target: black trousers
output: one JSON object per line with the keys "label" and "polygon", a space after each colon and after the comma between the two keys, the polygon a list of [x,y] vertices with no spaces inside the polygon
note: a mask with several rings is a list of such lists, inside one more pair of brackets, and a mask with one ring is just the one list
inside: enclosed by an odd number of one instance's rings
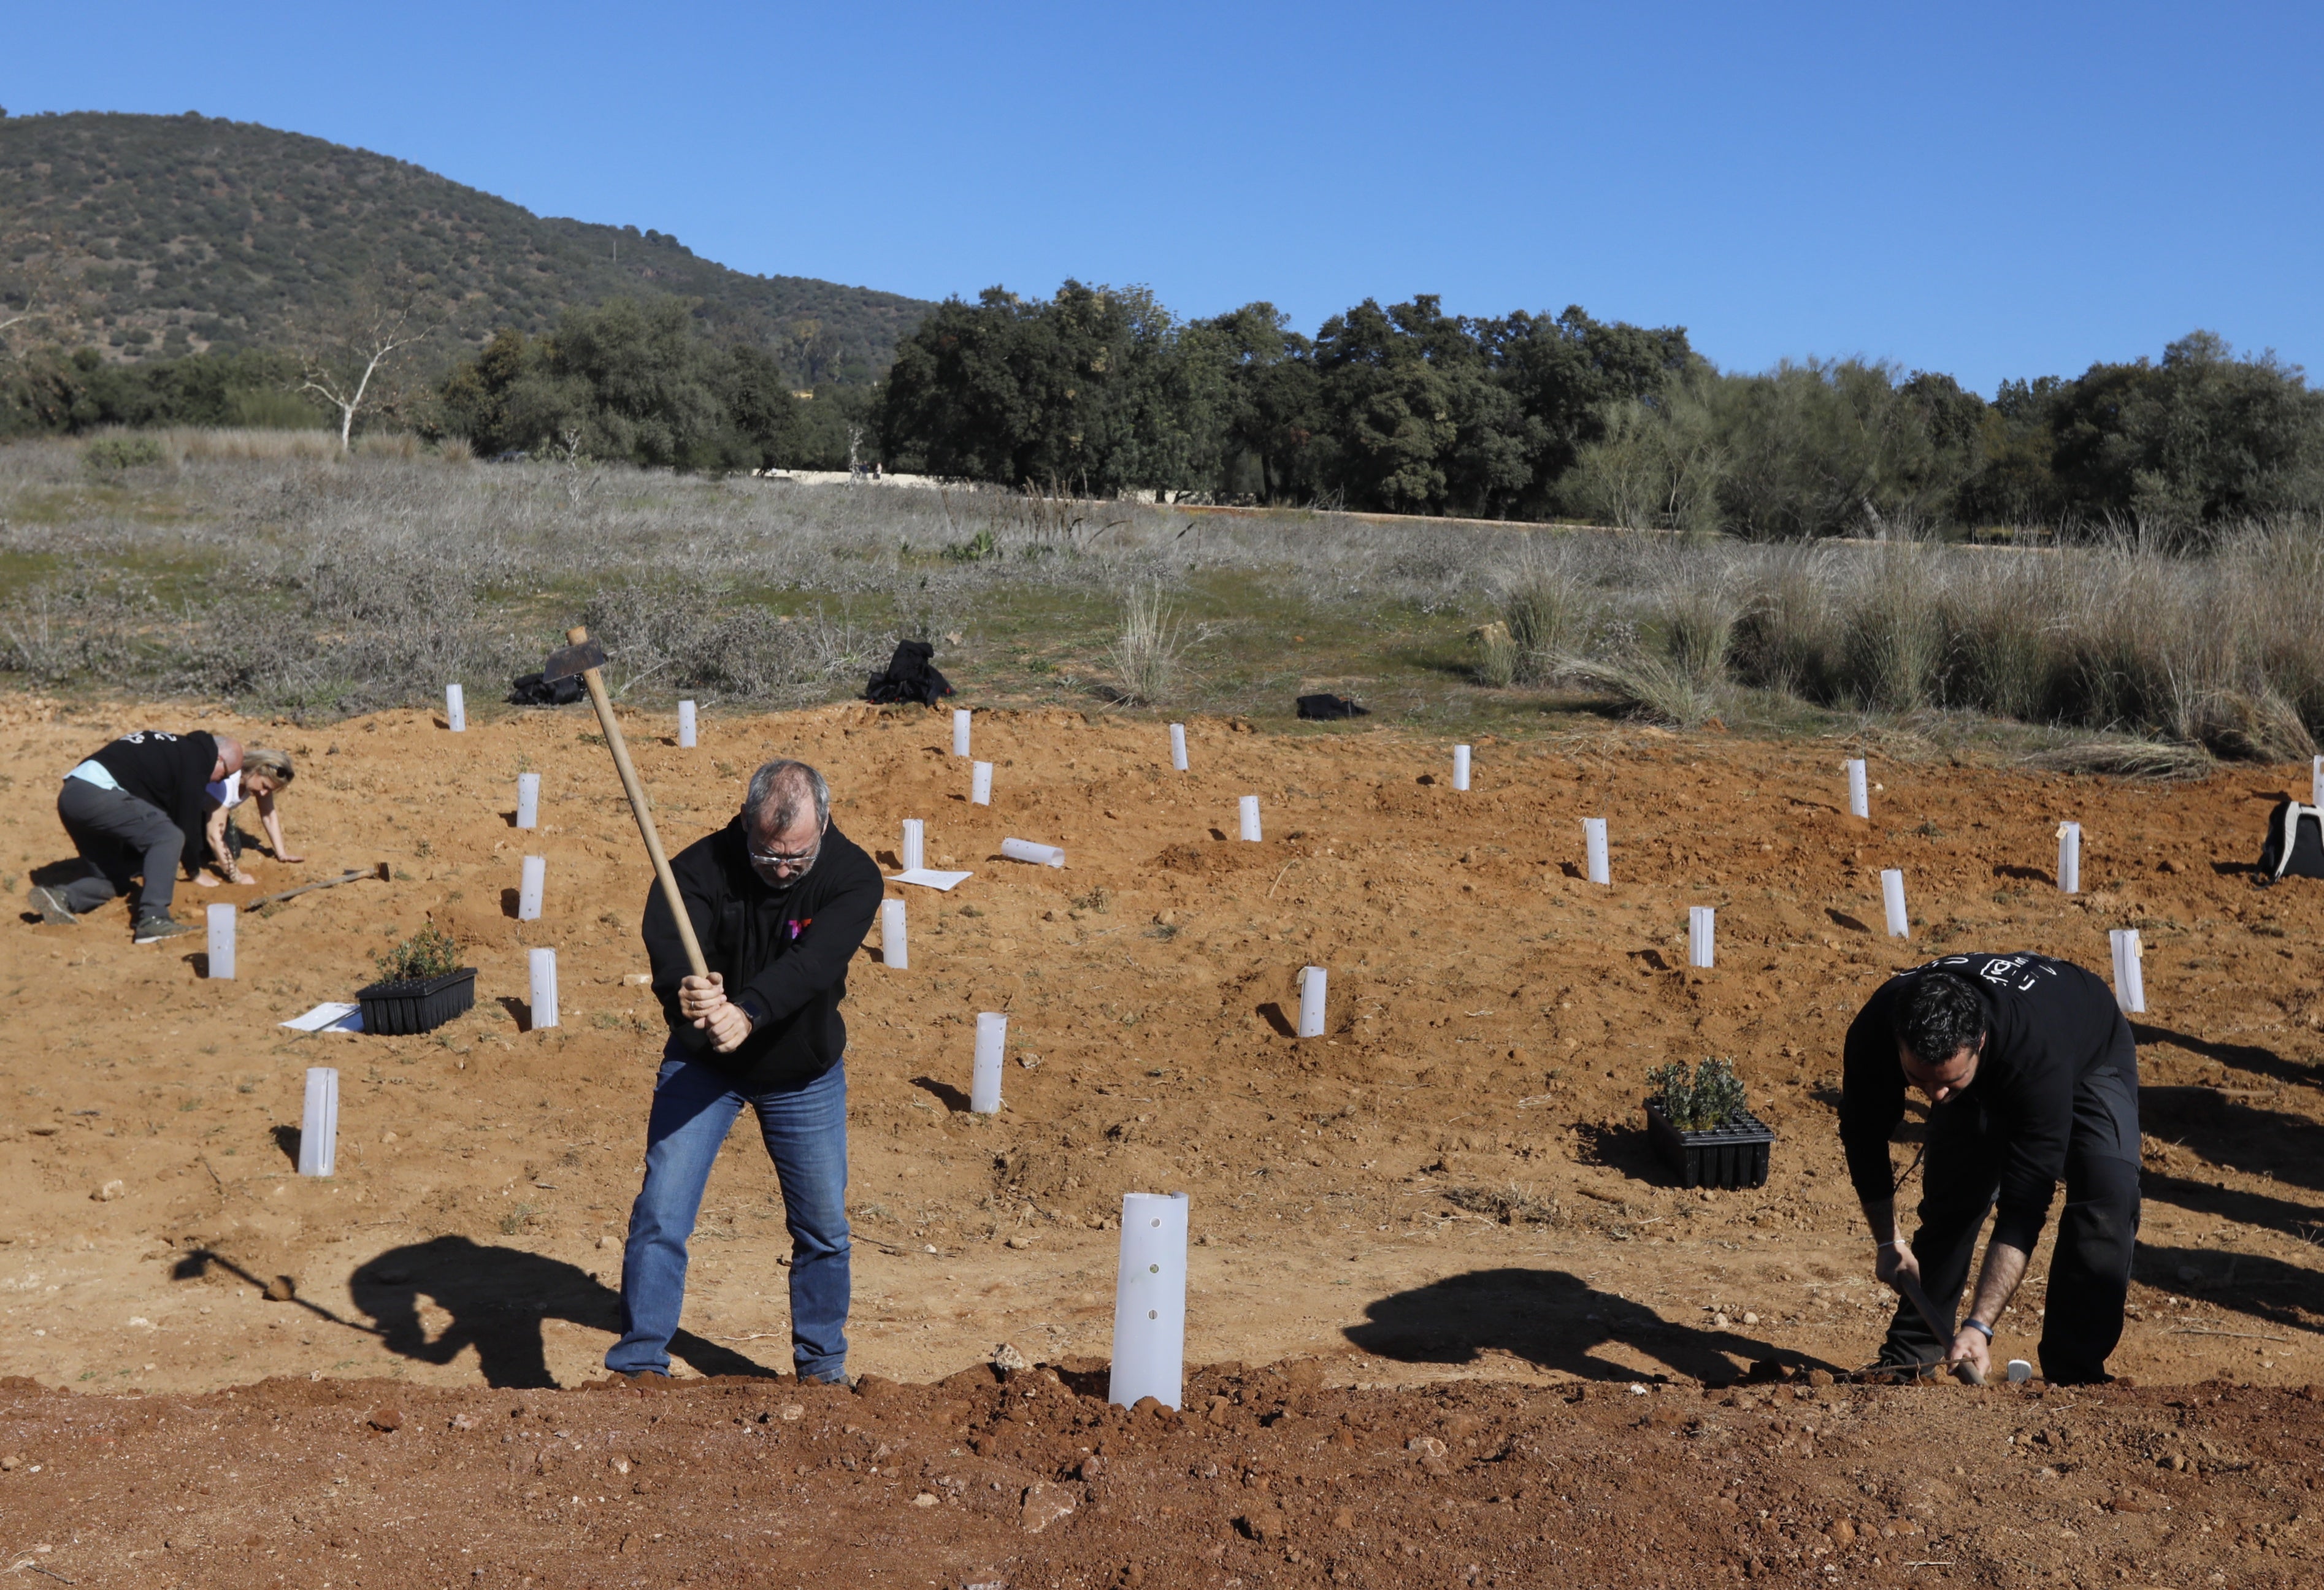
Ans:
{"label": "black trousers", "polygon": [[[2065,1173],[2065,1203],[2058,1220],[2039,1355],[2042,1374],[2054,1384],[2105,1381],[2107,1359],[2119,1342],[2140,1212],[2136,1064],[2127,1025],[2118,1016],[2118,1056],[2113,1068],[2092,1072],[2077,1087]],[[1978,1236],[1996,1200],[2006,1140],[1975,1103],[1960,1098],[1932,1108],[1918,1227],[1911,1239],[1925,1292],[1939,1314],[1959,1310]],[[1950,1344],[1938,1342],[1912,1305],[1901,1301],[1878,1358],[1882,1365],[1901,1365],[1941,1361]]]}

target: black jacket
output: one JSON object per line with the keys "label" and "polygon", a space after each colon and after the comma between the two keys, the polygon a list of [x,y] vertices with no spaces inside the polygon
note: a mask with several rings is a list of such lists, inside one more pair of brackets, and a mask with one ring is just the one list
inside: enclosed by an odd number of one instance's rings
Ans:
{"label": "black jacket", "polygon": [[[2136,1068],[2134,1038],[2106,982],[2079,966],[2041,954],[1950,955],[1889,979],[1870,997],[1847,1032],[1840,1127],[1852,1181],[1860,1199],[1870,1203],[1892,1197],[1895,1180],[1886,1145],[1904,1112],[1906,1085],[1897,1057],[1896,1006],[1915,978],[1935,970],[1957,975],[1977,990],[1987,1011],[1988,1040],[1973,1084],[1956,1097],[1961,1106],[1981,1108],[2005,1141],[1994,1239],[2030,1252],[2042,1227],[2076,1132],[2119,1130],[2112,1117],[2077,1111],[2078,1096],[2096,1086],[2110,1095],[2126,1085],[2135,1099]],[[2137,1161],[2140,1148],[2135,1142],[2086,1143],[2083,1151]]]}
{"label": "black jacket", "polygon": [[844,1056],[846,1031],[839,1013],[849,961],[866,937],[883,895],[883,880],[875,862],[834,824],[826,830],[816,866],[788,892],[779,894],[761,882],[749,863],[743,820],[739,815],[724,828],[686,848],[670,863],[710,971],[724,974],[725,990],[754,1017],[754,1031],[735,1052],[722,1056],[679,1010],[678,984],[690,970],[675,922],[658,885],[649,892],[641,931],[652,968],[652,982],[673,1037],[689,1052],[729,1072],[746,1094],[800,1086],[824,1074]]}
{"label": "black jacket", "polygon": [[186,837],[180,858],[189,871],[198,869],[207,853],[207,826],[209,810],[207,787],[218,758],[216,737],[200,731],[181,735],[161,731],[141,731],[115,740],[88,758],[106,767],[123,791],[153,806],[179,826]]}

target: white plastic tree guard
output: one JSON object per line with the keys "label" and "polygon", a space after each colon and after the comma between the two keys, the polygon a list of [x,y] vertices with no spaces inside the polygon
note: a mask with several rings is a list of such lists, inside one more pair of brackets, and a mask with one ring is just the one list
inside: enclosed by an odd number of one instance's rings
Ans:
{"label": "white plastic tree guard", "polygon": [[1254,795],[1239,797],[1240,840],[1243,841],[1259,842],[1261,839],[1261,830],[1259,797]]}
{"label": "white plastic tree guard", "polygon": [[558,991],[555,951],[550,948],[532,948],[528,952],[530,984],[530,1030],[540,1030],[558,1025]]}
{"label": "white plastic tree guard", "polygon": [[881,911],[882,961],[890,970],[908,970],[908,954],[906,924],[906,902],[900,898],[882,901]]}
{"label": "white plastic tree guard", "polygon": [[2324,756],[2319,756],[2313,758],[2311,768],[2311,805],[2324,807]]}
{"label": "white plastic tree guard", "polygon": [[448,731],[455,732],[464,732],[466,728],[464,691],[462,685],[456,683],[446,686],[446,708]]}
{"label": "white plastic tree guard", "polygon": [[968,758],[971,754],[971,712],[966,709],[954,709],[953,712],[953,755],[957,758]]}
{"label": "white plastic tree guard", "polygon": [[2127,1014],[2144,1014],[2146,1010],[2143,984],[2142,947],[2138,930],[2116,929],[2109,933],[2114,984],[2118,1006]]}
{"label": "white plastic tree guard", "polygon": [[1697,906],[1689,908],[1689,966],[1697,969],[1711,969],[1714,966],[1715,908]]}
{"label": "white plastic tree guard", "polygon": [[692,700],[681,700],[678,704],[678,742],[681,749],[696,749],[697,742],[697,722],[696,703]]}
{"label": "white plastic tree guard", "polygon": [[983,1012],[978,1015],[969,1107],[972,1112],[989,1115],[1001,1108],[1001,1091],[1008,1019],[1006,1013]]}
{"label": "white plastic tree guard", "polygon": [[2056,884],[2061,892],[2073,894],[2080,892],[2081,826],[2077,823],[2061,823],[2058,832],[2059,846]]}
{"label": "white plastic tree guard", "polygon": [[1004,838],[1000,851],[1006,858],[1019,861],[1061,869],[1065,866],[1065,853],[1062,848],[1014,838]]}
{"label": "white plastic tree guard", "polygon": [[545,889],[545,857],[526,856],[521,859],[517,918],[521,921],[540,920]]}
{"label": "white plastic tree guard", "polygon": [[236,907],[231,904],[212,904],[206,910],[208,968],[207,976],[210,980],[235,979]]}
{"label": "white plastic tree guard", "polygon": [[1301,972],[1299,1012],[1296,1034],[1302,1038],[1322,1037],[1325,1030],[1327,1005],[1327,970],[1323,967],[1310,965]]}
{"label": "white plastic tree guard", "polygon": [[336,1134],[338,1113],[338,1071],[335,1068],[317,1067],[307,1070],[297,1172],[300,1176],[328,1177],[335,1173]]}
{"label": "white plastic tree guard", "polygon": [[1465,744],[1456,744],[1453,749],[1452,788],[1457,792],[1467,792],[1471,786],[1471,746]]}
{"label": "white plastic tree guard", "polygon": [[1185,730],[1184,723],[1173,723],[1168,726],[1173,770],[1184,772],[1188,770],[1189,766]]}
{"label": "white plastic tree guard", "polygon": [[1188,1199],[1185,1193],[1157,1194],[1134,1192],[1124,1194],[1109,1399],[1114,1404],[1131,1407],[1146,1396],[1175,1410],[1182,1404],[1188,1242]]}
{"label": "white plastic tree guard", "polygon": [[1587,882],[1598,885],[1610,885],[1610,876],[1607,820],[1602,818],[1584,818],[1582,822],[1585,832],[1586,872]]}
{"label": "white plastic tree guard", "polygon": [[990,806],[992,783],[992,763],[980,761],[973,763],[971,804]]}
{"label": "white plastic tree guard", "polygon": [[918,870],[925,866],[925,824],[922,819],[906,818],[901,824],[900,857],[904,871]]}
{"label": "white plastic tree guard", "polygon": [[1909,922],[1906,906],[1903,872],[1899,869],[1884,869],[1880,874],[1880,878],[1886,919],[1886,933],[1890,936],[1909,937]]}
{"label": "white plastic tree guard", "polygon": [[1849,812],[1851,815],[1859,818],[1868,818],[1868,788],[1866,760],[1849,759],[1845,762],[1848,787]]}
{"label": "white plastic tree guard", "polygon": [[536,773],[520,773],[517,783],[516,827],[522,830],[535,829],[538,825],[540,776]]}

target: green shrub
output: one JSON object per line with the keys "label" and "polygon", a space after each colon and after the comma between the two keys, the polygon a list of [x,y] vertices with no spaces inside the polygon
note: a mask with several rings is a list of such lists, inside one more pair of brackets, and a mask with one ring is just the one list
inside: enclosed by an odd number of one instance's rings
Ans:
{"label": "green shrub", "polygon": [[98,437],[87,444],[83,455],[86,465],[96,472],[118,472],[131,468],[157,465],[164,463],[165,455],[160,441],[151,436],[132,435]]}
{"label": "green shrub", "polygon": [[450,935],[430,923],[412,936],[374,958],[382,982],[397,983],[420,982],[457,970],[457,945]]}
{"label": "green shrub", "polygon": [[1674,1126],[1683,1132],[1716,1129],[1746,1110],[1747,1092],[1728,1059],[1706,1056],[1691,1074],[1684,1063],[1674,1061],[1654,1069],[1648,1075],[1653,1098]]}

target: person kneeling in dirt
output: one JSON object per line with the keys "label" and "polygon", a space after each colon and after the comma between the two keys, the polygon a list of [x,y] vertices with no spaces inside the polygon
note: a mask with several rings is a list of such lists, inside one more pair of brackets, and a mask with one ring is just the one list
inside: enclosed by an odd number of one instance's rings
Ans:
{"label": "person kneeling in dirt", "polygon": [[[204,839],[211,860],[222,879],[241,886],[257,881],[240,866],[241,836],[232,824],[232,812],[246,800],[254,801],[275,861],[290,865],[305,860],[305,857],[289,852],[284,845],[275,798],[290,782],[295,773],[288,754],[269,748],[251,747],[244,749],[240,769],[206,786],[211,804]],[[198,871],[194,879],[204,887],[215,887],[218,881]]]}
{"label": "person kneeling in dirt", "polygon": [[622,1334],[604,1359],[618,1374],[666,1374],[682,1306],[689,1240],[710,1170],[731,1126],[745,1105],[753,1109],[778,1178],[794,1246],[789,1284],[794,1364],[802,1381],[844,1382],[851,1289],[849,1230],[844,1207],[846,1175],[844,1027],[839,1013],[850,960],[865,938],[883,895],[883,878],[870,856],[830,824],[828,787],[816,770],[795,760],[771,760],[754,773],[742,813],[724,829],[687,847],[671,864],[711,975],[694,976],[662,891],[650,894],[641,930],[670,1032],[650,1109],[644,1181],[632,1208],[622,1274]]}
{"label": "person kneeling in dirt", "polygon": [[[2106,1360],[2119,1341],[2140,1209],[2136,1051],[2131,1031],[2105,981],[2081,967],[2035,953],[1951,955],[1889,979],[1868,1001],[1846,1034],[1840,1132],[1853,1183],[1878,1247],[1875,1269],[1883,1283],[1917,1280],[1940,1319],[1950,1319],[1987,1209],[1998,1208],[1969,1314],[1950,1343],[1941,1342],[1908,1300],[1900,1304],[1877,1360],[1885,1367],[1966,1362],[1987,1373],[1994,1329],[2023,1276],[2061,1177],[2067,1190],[2050,1272],[2040,1357],[2045,1377],[2060,1384],[2107,1381]],[[1909,1245],[1898,1237],[1888,1140],[1902,1117],[1908,1082],[1931,1100],[1919,1225]]]}
{"label": "person kneeling in dirt", "polygon": [[58,799],[58,813],[81,859],[76,877],[31,891],[30,902],[49,923],[69,923],[135,887],[134,940],[142,944],[201,931],[171,916],[176,871],[182,859],[190,872],[198,867],[205,845],[210,801],[207,786],[240,770],[243,749],[234,739],[200,732],[183,734],[143,730],[114,740],[67,772]]}

